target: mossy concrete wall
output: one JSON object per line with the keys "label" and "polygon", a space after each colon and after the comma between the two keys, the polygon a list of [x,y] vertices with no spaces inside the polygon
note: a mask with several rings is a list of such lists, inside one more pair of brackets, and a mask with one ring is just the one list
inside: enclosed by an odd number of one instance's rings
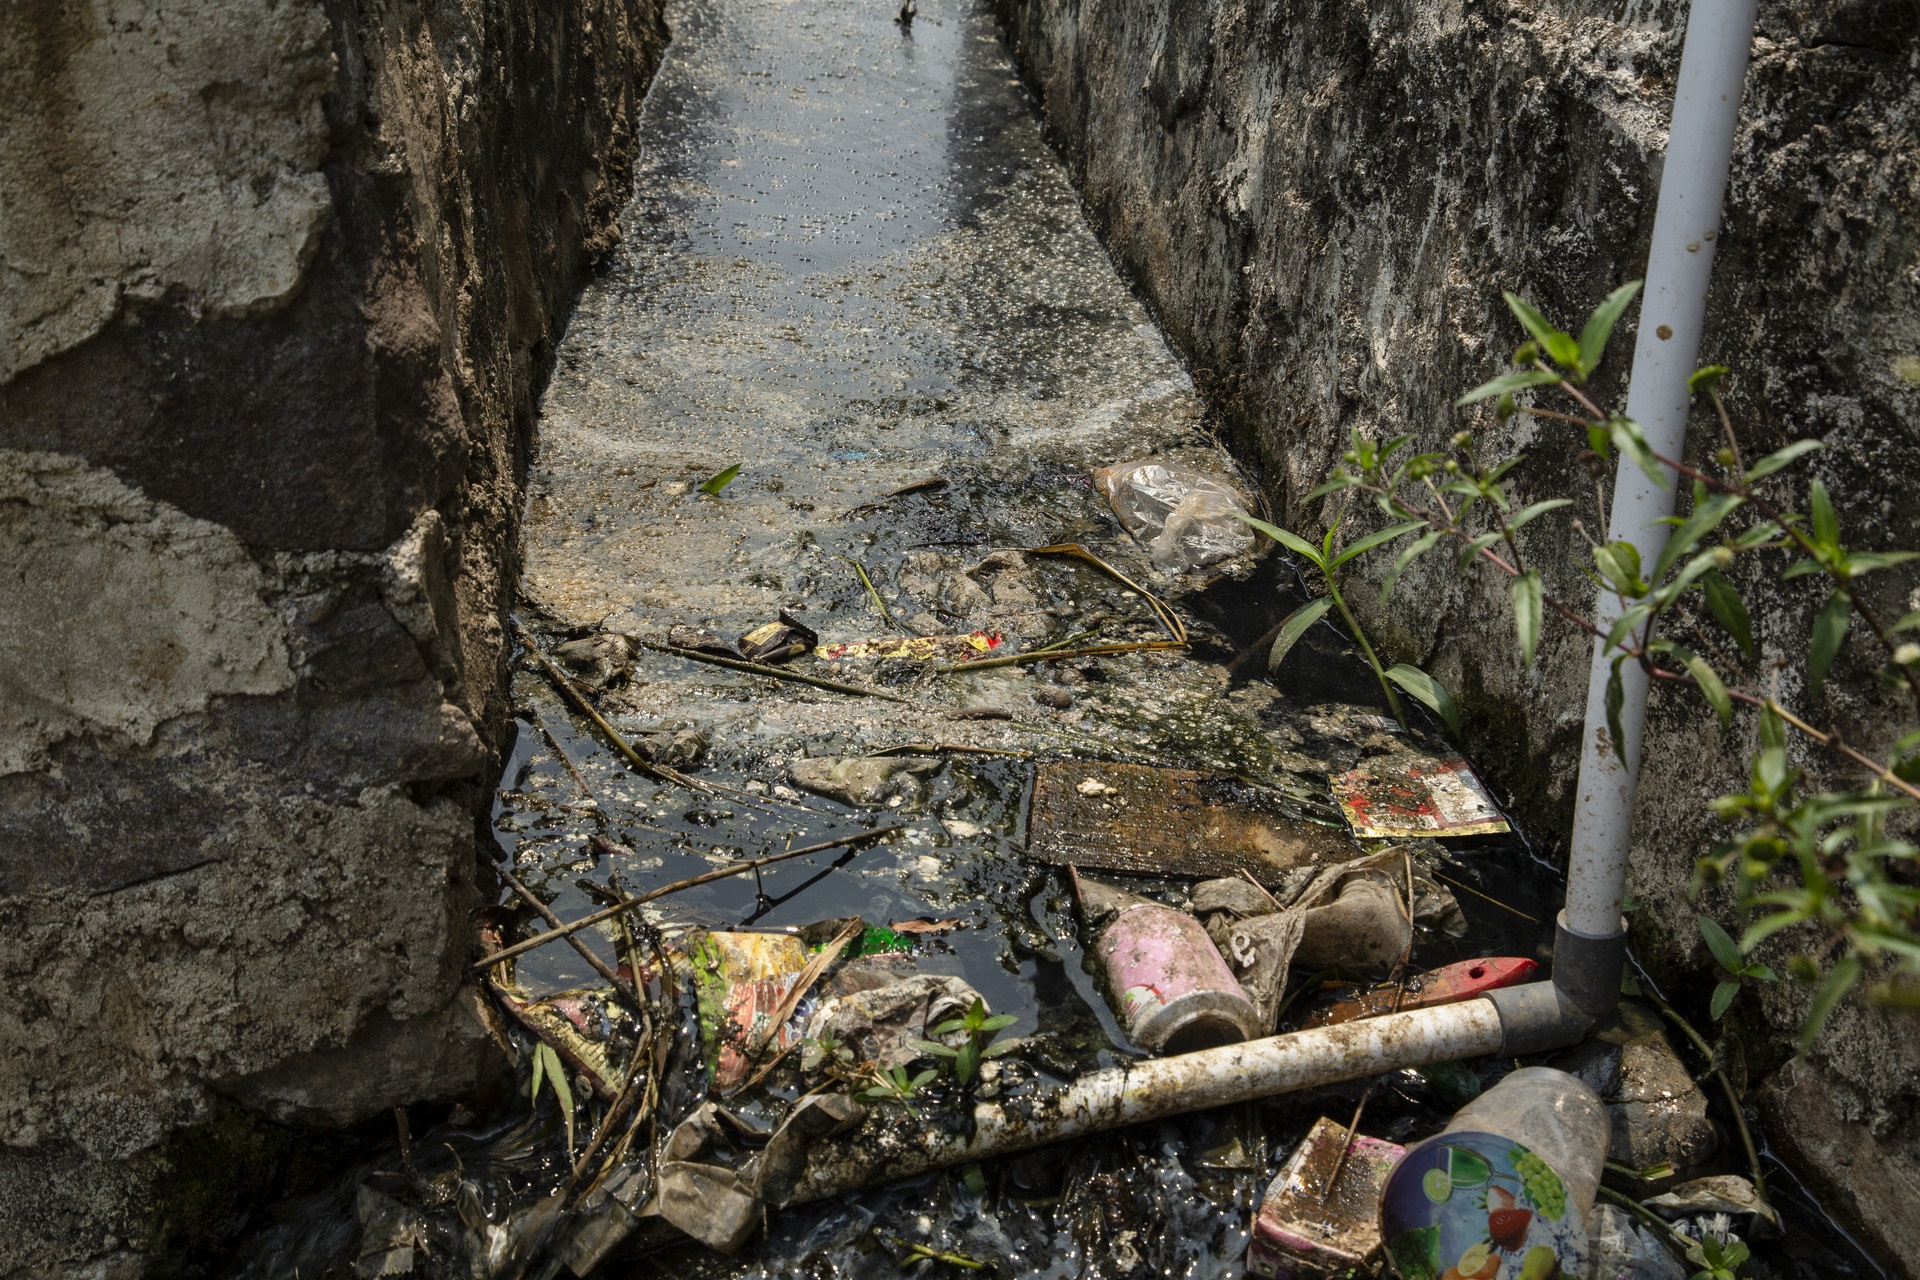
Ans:
{"label": "mossy concrete wall", "polygon": [[[1529,454],[1514,481],[1521,501],[1567,495],[1595,523],[1583,438],[1548,424],[1451,409],[1457,394],[1498,372],[1523,336],[1499,299],[1515,289],[1571,327],[1607,290],[1642,273],[1686,11],[1672,0],[1625,6],[1556,0],[996,0],[1006,31],[1110,251],[1137,282],[1296,529],[1377,518],[1364,508],[1305,502],[1357,427],[1380,438],[1410,430],[1426,450],[1473,426],[1486,448]],[[1731,406],[1751,452],[1810,435],[1830,446],[1809,467],[1838,495],[1845,527],[1865,548],[1920,547],[1920,512],[1906,492],[1920,467],[1920,387],[1900,375],[1920,349],[1920,7],[1911,0],[1762,1],[1702,357],[1733,366]],[[1786,985],[1746,998],[1738,1015],[1770,1138],[1901,1269],[1920,1248],[1913,1187],[1920,1184],[1920,1026],[1849,1004],[1807,1064],[1782,1071],[1809,993]],[[1583,636],[1550,623],[1537,667],[1522,670],[1503,582],[1455,574],[1451,557],[1432,556],[1365,618],[1396,656],[1432,669],[1468,708],[1467,745],[1538,836],[1565,849],[1590,648]],[[1692,920],[1701,908],[1732,918],[1724,900],[1688,897],[1695,858],[1719,838],[1703,799],[1740,785],[1754,726],[1742,722],[1725,741],[1686,696],[1655,695],[1632,862],[1638,953],[1703,1019],[1708,960]],[[1707,621],[1681,625],[1730,678],[1765,687],[1870,749],[1883,748],[1912,717],[1875,684],[1869,650],[1858,635],[1820,696],[1804,687],[1804,636],[1822,593],[1812,581],[1773,586],[1750,572],[1761,655],[1749,663]],[[1556,595],[1586,601],[1584,545],[1562,517],[1530,525],[1524,546]],[[1886,573],[1868,591],[1882,617],[1905,613],[1915,578]],[[1634,331],[1627,323],[1597,392],[1619,404]],[[1714,446],[1703,425],[1690,447],[1703,456]],[[1377,583],[1385,562],[1358,571]]]}
{"label": "mossy concrete wall", "polygon": [[592,0],[566,5],[308,0],[86,3],[23,0],[0,15],[0,989],[0,1274],[138,1274],[172,1181],[202,1174],[167,1167],[172,1135],[235,1106],[297,1124],[349,1125],[413,1100],[454,1097],[489,1083],[488,1036],[463,980],[487,800],[507,725],[504,635],[533,406],[582,272],[611,242],[635,158],[635,110],[666,38],[654,0]]}

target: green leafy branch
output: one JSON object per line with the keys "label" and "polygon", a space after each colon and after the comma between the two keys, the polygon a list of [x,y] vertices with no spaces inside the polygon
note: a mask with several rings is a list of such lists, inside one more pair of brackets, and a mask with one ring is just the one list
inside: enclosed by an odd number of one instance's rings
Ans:
{"label": "green leafy branch", "polygon": [[[1725,658],[1684,609],[1694,601],[1749,660],[1756,650],[1747,604],[1729,574],[1739,557],[1785,550],[1797,557],[1777,572],[1781,581],[1821,577],[1826,590],[1806,643],[1807,686],[1817,696],[1857,619],[1883,650],[1882,681],[1906,688],[1920,708],[1919,612],[1884,624],[1859,593],[1863,577],[1920,558],[1914,551],[1860,552],[1845,545],[1832,498],[1819,479],[1807,484],[1805,513],[1776,506],[1759,487],[1823,445],[1803,439],[1747,465],[1719,388],[1728,370],[1713,365],[1694,374],[1690,388],[1712,404],[1724,439],[1710,464],[1697,468],[1654,451],[1633,419],[1601,409],[1583,389],[1600,365],[1617,322],[1640,289],[1636,281],[1610,293],[1576,337],[1554,327],[1536,308],[1512,293],[1505,300],[1529,336],[1513,356],[1517,368],[1459,397],[1459,407],[1492,400],[1498,421],[1523,413],[1584,430],[1599,539],[1577,518],[1570,525],[1588,544],[1592,567],[1584,575],[1613,605],[1596,616],[1552,595],[1525,554],[1518,534],[1540,516],[1575,505],[1565,497],[1516,506],[1507,478],[1525,456],[1482,461],[1469,431],[1456,432],[1445,451],[1415,453],[1411,433],[1378,444],[1356,430],[1341,463],[1308,501],[1352,490],[1369,494],[1389,523],[1336,553],[1331,529],[1319,543],[1254,523],[1313,564],[1328,581],[1328,596],[1296,611],[1275,640],[1272,664],[1331,606],[1347,619],[1384,688],[1389,678],[1352,616],[1333,570],[1411,533],[1381,585],[1381,605],[1413,562],[1443,543],[1456,548],[1460,570],[1485,563],[1507,578],[1522,661],[1534,662],[1548,612],[1605,643],[1614,656],[1606,696],[1609,738],[1621,743],[1622,665],[1634,661],[1651,681],[1695,689],[1727,730],[1737,705],[1758,710],[1762,740],[1747,793],[1717,800],[1715,812],[1745,829],[1700,863],[1702,880],[1731,874],[1751,924],[1727,957],[1709,943],[1734,985],[1716,990],[1715,1017],[1723,1015],[1741,980],[1762,980],[1744,957],[1773,933],[1812,923],[1828,935],[1817,956],[1796,956],[1795,976],[1821,982],[1803,1038],[1804,1049],[1838,1001],[1871,969],[1890,969],[1877,998],[1920,1007],[1920,899],[1889,874],[1889,866],[1916,858],[1911,845],[1886,835],[1885,814],[1920,799],[1920,733],[1903,736],[1883,762],[1855,748],[1837,728],[1819,729],[1768,694],[1728,684],[1714,663]],[[1692,505],[1650,564],[1632,541],[1607,538],[1603,468],[1615,452],[1630,457],[1658,486],[1690,481]],[[1788,729],[1873,775],[1869,790],[1856,794],[1802,794],[1783,739]],[[1552,392],[1569,400],[1569,412],[1515,399]],[[1683,644],[1669,633],[1676,617],[1700,636],[1700,645]],[[1797,867],[1797,883],[1782,888],[1774,872]],[[1756,517],[1743,528],[1727,523],[1741,511]]]}

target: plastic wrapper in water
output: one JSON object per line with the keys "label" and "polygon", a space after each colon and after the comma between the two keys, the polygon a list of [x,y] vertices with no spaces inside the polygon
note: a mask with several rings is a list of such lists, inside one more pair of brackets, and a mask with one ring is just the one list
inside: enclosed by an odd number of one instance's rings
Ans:
{"label": "plastic wrapper in water", "polygon": [[1253,530],[1237,517],[1246,512],[1240,495],[1225,479],[1184,466],[1150,459],[1120,463],[1094,472],[1095,485],[1108,500],[1125,529],[1147,547],[1154,565],[1165,573],[1178,573],[1212,564],[1249,552],[1255,543]]}

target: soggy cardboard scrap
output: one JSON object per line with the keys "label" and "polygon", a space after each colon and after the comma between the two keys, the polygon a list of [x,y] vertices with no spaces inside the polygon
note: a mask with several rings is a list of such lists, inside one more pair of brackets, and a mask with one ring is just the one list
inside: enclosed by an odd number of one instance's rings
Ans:
{"label": "soggy cardboard scrap", "polygon": [[965,635],[923,636],[892,636],[852,642],[827,644],[817,648],[817,656],[829,661],[861,659],[904,659],[914,661],[965,661],[991,654],[1002,642],[1001,634],[976,631]]}
{"label": "soggy cardboard scrap", "polygon": [[1377,1207],[1386,1176],[1404,1153],[1404,1147],[1359,1134],[1348,1149],[1346,1128],[1322,1116],[1267,1191],[1255,1216],[1247,1257],[1248,1272],[1272,1280],[1345,1277],[1364,1271],[1381,1246]]}
{"label": "soggy cardboard scrap", "polygon": [[1393,838],[1471,836],[1505,833],[1511,829],[1465,759],[1437,759],[1404,752],[1367,758],[1359,766],[1334,780],[1333,791],[1357,838]]}
{"label": "soggy cardboard scrap", "polygon": [[1051,863],[1108,870],[1202,877],[1233,876],[1243,869],[1268,882],[1296,866],[1351,857],[1355,851],[1342,832],[1293,817],[1281,794],[1224,774],[1103,762],[1068,761],[1037,767],[1028,827],[1030,853]]}

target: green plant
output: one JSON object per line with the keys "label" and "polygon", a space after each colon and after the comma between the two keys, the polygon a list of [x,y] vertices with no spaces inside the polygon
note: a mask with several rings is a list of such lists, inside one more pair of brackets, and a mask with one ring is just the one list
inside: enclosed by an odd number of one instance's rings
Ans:
{"label": "green plant", "polygon": [[1717,1022],[1723,1017],[1745,981],[1776,982],[1779,976],[1765,963],[1748,960],[1737,944],[1721,925],[1708,916],[1697,916],[1697,926],[1723,975],[1710,998],[1709,1014]]}
{"label": "green plant", "polygon": [[571,1152],[575,1142],[575,1104],[565,1065],[555,1049],[544,1042],[539,1042],[534,1048],[531,1059],[530,1103],[537,1104],[543,1082],[550,1082],[562,1114],[567,1134],[567,1149]]}
{"label": "green plant", "polygon": [[[1713,812],[1738,830],[1699,862],[1697,885],[1727,881],[1748,924],[1731,948],[1707,941],[1727,975],[1712,1001],[1718,1018],[1743,980],[1767,980],[1747,959],[1757,946],[1782,930],[1807,925],[1814,936],[1788,969],[1797,979],[1819,983],[1803,1033],[1803,1052],[1840,999],[1871,973],[1876,999],[1920,1008],[1920,894],[1897,869],[1920,857],[1913,845],[1888,833],[1888,817],[1920,800],[1920,731],[1902,736],[1882,760],[1865,753],[1838,726],[1820,727],[1783,705],[1773,690],[1726,679],[1757,656],[1751,616],[1733,570],[1744,560],[1783,583],[1818,582],[1818,608],[1804,646],[1806,688],[1816,697],[1851,636],[1864,633],[1880,648],[1882,684],[1905,691],[1920,720],[1920,644],[1905,634],[1920,630],[1920,610],[1885,624],[1860,593],[1864,577],[1911,562],[1917,552],[1858,551],[1844,542],[1832,497],[1818,478],[1806,483],[1803,505],[1783,490],[1786,469],[1824,446],[1802,439],[1748,464],[1720,389],[1729,370],[1713,365],[1695,372],[1689,386],[1711,405],[1721,439],[1699,467],[1655,452],[1635,421],[1597,405],[1585,388],[1604,357],[1614,326],[1640,288],[1633,282],[1609,294],[1574,338],[1513,293],[1505,301],[1529,336],[1514,354],[1515,369],[1459,397],[1461,408],[1490,401],[1499,422],[1521,414],[1582,432],[1592,480],[1593,526],[1574,517],[1569,526],[1589,547],[1588,581],[1612,602],[1605,614],[1556,597],[1525,553],[1520,532],[1539,517],[1577,505],[1567,496],[1516,505],[1509,477],[1525,456],[1482,457],[1469,430],[1456,432],[1444,450],[1412,453],[1410,433],[1378,445],[1356,430],[1342,463],[1307,500],[1351,493],[1369,496],[1389,523],[1336,553],[1331,529],[1320,544],[1257,525],[1322,570],[1332,604],[1359,634],[1332,570],[1416,530],[1383,578],[1382,603],[1405,571],[1436,546],[1453,546],[1460,570],[1488,569],[1506,578],[1522,663],[1534,663],[1548,616],[1605,642],[1614,657],[1607,691],[1608,737],[1621,742],[1622,666],[1634,662],[1657,687],[1690,689],[1710,708],[1724,732],[1742,708],[1758,713],[1759,750],[1753,754],[1747,791],[1715,800]],[[1684,480],[1692,501],[1657,554],[1608,534],[1604,466],[1614,453],[1625,455],[1662,488]],[[1807,789],[1788,736],[1869,775],[1865,788],[1838,793]],[[1328,606],[1296,614],[1275,645],[1276,659]],[[1362,648],[1384,685],[1389,673],[1363,639]],[[1564,408],[1517,400],[1541,394],[1561,396]]]}
{"label": "green plant", "polygon": [[852,1050],[840,1040],[827,1032],[816,1038],[806,1038],[801,1041],[801,1070],[806,1073],[823,1072],[832,1078],[848,1077],[855,1069],[855,1058]]}
{"label": "green plant", "polygon": [[1018,1020],[1012,1015],[990,1015],[983,1001],[977,997],[964,1015],[947,1021],[932,1029],[931,1036],[945,1036],[964,1031],[966,1037],[956,1049],[931,1039],[915,1041],[916,1048],[943,1061],[955,1082],[963,1090],[971,1086],[982,1061],[999,1056],[1014,1047],[1014,1042],[993,1043],[998,1032]]}
{"label": "green plant", "polygon": [[937,1075],[935,1070],[924,1070],[910,1077],[904,1064],[886,1068],[874,1064],[869,1071],[870,1086],[855,1095],[858,1100],[871,1103],[898,1102],[917,1120],[919,1113],[913,1102]]}
{"label": "green plant", "polygon": [[1686,1259],[1700,1268],[1688,1280],[1740,1280],[1739,1268],[1749,1259],[1749,1247],[1737,1239],[1724,1242],[1711,1235],[1705,1235],[1686,1250]]}
{"label": "green plant", "polygon": [[[1337,608],[1380,684],[1394,718],[1404,723],[1406,717],[1394,688],[1396,684],[1434,710],[1454,731],[1459,731],[1458,710],[1446,690],[1424,672],[1406,663],[1384,668],[1368,636],[1344,599],[1337,570],[1356,558],[1424,525],[1419,521],[1406,521],[1373,533],[1337,550],[1334,544],[1339,521],[1329,527],[1319,546],[1273,524],[1236,512],[1242,521],[1296,553],[1318,570],[1329,593],[1298,608],[1284,620],[1269,655],[1269,671],[1276,670],[1296,641],[1332,607]],[[1355,433],[1355,449],[1372,450],[1372,442]]]}

